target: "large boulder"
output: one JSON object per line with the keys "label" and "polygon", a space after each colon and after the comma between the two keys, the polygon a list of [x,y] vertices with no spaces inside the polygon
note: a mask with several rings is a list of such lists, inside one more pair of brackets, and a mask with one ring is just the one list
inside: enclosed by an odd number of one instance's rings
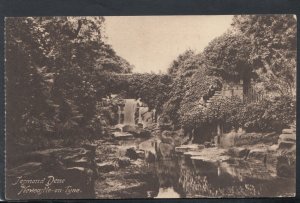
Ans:
{"label": "large boulder", "polygon": [[123,168],[129,166],[131,164],[130,159],[130,158],[125,157],[121,157],[117,159],[117,163],[118,167]]}
{"label": "large boulder", "polygon": [[147,138],[151,136],[151,132],[148,130],[143,129],[139,131],[136,135],[136,137],[140,137]]}
{"label": "large boulder", "polygon": [[151,163],[155,162],[156,158],[155,153],[154,155],[151,151],[147,151],[145,154],[145,161],[149,163]]}
{"label": "large boulder", "polygon": [[149,137],[151,134],[152,133],[148,130],[142,129],[144,128],[137,126],[139,125],[130,126],[132,125],[125,125],[123,128],[123,132],[126,132],[131,134],[136,137]]}
{"label": "large boulder", "polygon": [[241,147],[234,147],[229,149],[228,148],[228,153],[231,157],[232,156],[240,158],[244,158],[247,157],[250,151],[249,149]]}
{"label": "large boulder", "polygon": [[279,141],[278,147],[278,151],[282,151],[289,152],[296,151],[296,146],[295,142],[291,141],[281,141],[280,143]]}
{"label": "large boulder", "polygon": [[294,133],[284,133],[280,135],[279,138],[278,143],[283,142],[281,141],[296,142],[296,134]]}
{"label": "large boulder", "polygon": [[276,166],[277,171],[277,175],[280,177],[295,177],[296,170],[295,161],[295,156],[292,156],[282,155],[277,157],[277,168]]}
{"label": "large boulder", "polygon": [[133,132],[137,132],[141,129],[137,126],[135,125],[124,125],[123,128],[123,132],[131,132],[131,133]]}
{"label": "large boulder", "polygon": [[290,129],[284,129],[282,130],[282,134],[295,134],[296,130],[292,128]]}
{"label": "large boulder", "polygon": [[107,173],[111,171],[115,170],[115,163],[111,162],[103,162],[101,163],[97,163],[98,174],[99,173]]}
{"label": "large boulder", "polygon": [[135,148],[131,147],[133,148],[128,148],[126,151],[125,156],[129,157],[131,159],[135,160],[139,158],[139,154],[137,153]]}
{"label": "large boulder", "polygon": [[267,157],[267,149],[251,149],[249,153],[247,159],[258,160],[262,162],[266,163]]}

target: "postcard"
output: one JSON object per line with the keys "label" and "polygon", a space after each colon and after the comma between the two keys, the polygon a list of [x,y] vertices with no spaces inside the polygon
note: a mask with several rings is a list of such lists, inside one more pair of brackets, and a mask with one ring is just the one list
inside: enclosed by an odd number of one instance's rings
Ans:
{"label": "postcard", "polygon": [[65,16],[5,17],[5,24],[6,162],[5,176],[6,198],[10,200],[45,199],[123,199],[146,198],[215,198],[294,197],[296,192],[296,91],[297,17],[291,14],[269,15],[187,15],[143,16]]}

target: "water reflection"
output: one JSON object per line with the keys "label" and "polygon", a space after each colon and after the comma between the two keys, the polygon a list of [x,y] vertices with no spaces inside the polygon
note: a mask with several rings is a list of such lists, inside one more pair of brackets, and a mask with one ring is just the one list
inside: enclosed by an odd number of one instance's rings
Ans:
{"label": "water reflection", "polygon": [[233,163],[220,162],[222,163],[194,160],[180,156],[160,160],[155,163],[155,171],[159,184],[159,190],[156,198],[172,198],[185,197],[189,198],[202,197],[255,197],[290,196],[295,193],[295,180],[291,178],[280,178],[275,175],[273,170],[270,170],[265,164],[249,163],[244,160]]}
{"label": "water reflection", "polygon": [[155,197],[158,198],[179,198],[181,197],[180,194],[175,191],[173,187],[169,187],[167,188],[159,188],[159,192],[157,196]]}
{"label": "water reflection", "polygon": [[159,192],[157,196],[155,197],[160,198],[160,197],[169,198],[183,197],[185,196],[183,190],[181,186],[178,182],[180,175],[179,167],[177,159],[173,159],[167,158],[169,159],[162,159],[156,162],[155,165],[155,171],[158,178],[159,184]]}

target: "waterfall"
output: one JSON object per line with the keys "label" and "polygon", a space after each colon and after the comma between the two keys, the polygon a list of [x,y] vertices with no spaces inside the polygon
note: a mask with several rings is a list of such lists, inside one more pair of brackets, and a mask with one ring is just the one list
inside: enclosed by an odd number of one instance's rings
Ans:
{"label": "waterfall", "polygon": [[135,125],[135,112],[137,103],[135,99],[125,99],[124,114],[124,124],[127,125]]}

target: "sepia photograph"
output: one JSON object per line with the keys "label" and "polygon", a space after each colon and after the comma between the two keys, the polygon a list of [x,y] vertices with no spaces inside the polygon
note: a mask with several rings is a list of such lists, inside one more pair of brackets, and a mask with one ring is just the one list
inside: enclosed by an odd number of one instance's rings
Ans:
{"label": "sepia photograph", "polygon": [[290,14],[254,15],[190,15],[134,16],[61,16],[5,17],[5,24],[5,157],[5,198],[9,200],[48,199],[120,199],[149,198],[237,198],[270,197],[296,197],[296,82],[297,50],[297,16]]}

